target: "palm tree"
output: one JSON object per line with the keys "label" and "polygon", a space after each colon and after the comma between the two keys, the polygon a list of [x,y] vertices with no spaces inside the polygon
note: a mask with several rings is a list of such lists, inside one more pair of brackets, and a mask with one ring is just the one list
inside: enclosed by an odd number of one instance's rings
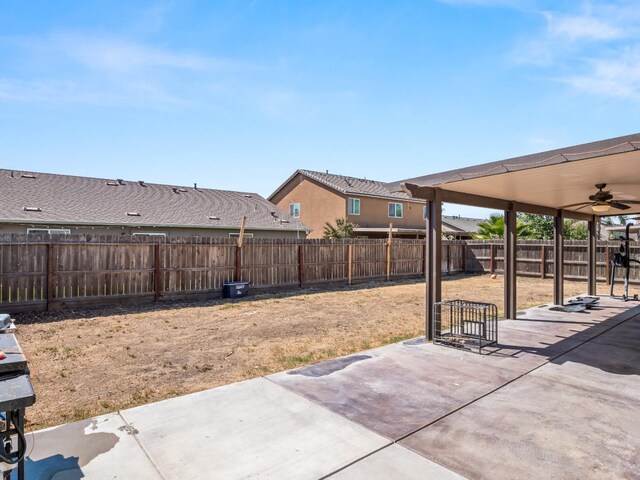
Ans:
{"label": "palm tree", "polygon": [[344,218],[340,218],[335,220],[335,226],[328,222],[325,225],[323,233],[323,238],[327,239],[330,238],[350,238],[357,226],[357,225],[351,222]]}
{"label": "palm tree", "polygon": [[[475,239],[497,239],[504,238],[504,229],[505,223],[504,216],[499,214],[492,214],[489,218],[478,225],[478,232],[472,236]],[[516,236],[522,238],[529,238],[531,234],[527,224],[521,221],[516,221]]]}

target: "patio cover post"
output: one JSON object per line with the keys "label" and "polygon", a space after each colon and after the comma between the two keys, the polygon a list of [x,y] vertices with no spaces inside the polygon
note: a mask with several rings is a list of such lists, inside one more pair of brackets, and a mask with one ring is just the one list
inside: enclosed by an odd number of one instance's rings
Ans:
{"label": "patio cover post", "polygon": [[588,224],[589,233],[588,238],[588,295],[596,295],[597,253],[597,240],[598,220],[594,214]]}
{"label": "patio cover post", "polygon": [[426,237],[425,274],[426,286],[426,337],[427,341],[432,341],[433,308],[434,303],[441,301],[441,277],[442,227],[441,221],[442,211],[441,191],[436,188],[433,200],[427,200]]}
{"label": "patio cover post", "polygon": [[559,305],[563,305],[564,301],[563,281],[564,279],[564,237],[563,233],[564,223],[564,218],[562,210],[558,210],[554,218],[554,304]]}
{"label": "patio cover post", "polygon": [[504,291],[505,319],[516,319],[517,306],[516,283],[516,270],[517,266],[516,257],[517,242],[516,225],[517,220],[515,208],[512,207],[504,212],[505,223],[504,240]]}

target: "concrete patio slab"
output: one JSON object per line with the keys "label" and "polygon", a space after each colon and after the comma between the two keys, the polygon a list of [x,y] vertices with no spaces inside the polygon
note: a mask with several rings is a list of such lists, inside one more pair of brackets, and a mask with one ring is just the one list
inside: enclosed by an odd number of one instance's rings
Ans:
{"label": "concrete patio slab", "polygon": [[636,322],[626,322],[618,327],[607,332],[592,341],[594,342],[637,349],[640,344],[640,323]]}
{"label": "concrete patio slab", "polygon": [[[444,466],[471,478],[485,479],[504,478],[637,478],[640,469],[640,417],[637,413],[640,384],[638,377],[638,344],[633,349],[600,342],[593,340],[544,366],[403,440],[401,444]],[[617,329],[639,321],[637,317],[611,331],[612,336]],[[608,332],[597,338],[606,340]]]}
{"label": "concrete patio slab", "polygon": [[134,437],[130,428],[118,414],[110,414],[87,420],[68,424],[43,430],[27,435],[27,452],[30,452],[25,462],[26,478],[30,480],[123,479],[163,479],[160,475]]}
{"label": "concrete patio slab", "polygon": [[463,477],[397,444],[394,444],[364,459],[329,477],[332,480],[388,480],[392,479],[413,480],[424,480],[428,479],[439,480],[465,480]]}
{"label": "concrete patio slab", "polygon": [[281,385],[390,439],[396,440],[429,423],[472,400],[519,376],[521,372],[500,366],[492,366],[480,360],[471,367],[463,353],[443,347],[431,348],[406,342],[382,347],[356,355],[269,376],[269,380]]}
{"label": "concrete patio slab", "polygon": [[440,355],[447,355],[446,351],[454,351],[459,355],[464,355],[465,360],[472,363],[480,363],[508,368],[519,372],[524,373],[545,363],[550,359],[558,356],[581,344],[584,340],[571,337],[566,338],[547,334],[529,332],[503,325],[504,322],[499,322],[499,327],[498,345],[484,348],[482,356],[471,352],[457,351],[450,349],[446,349],[438,345],[428,344],[424,347],[438,350]]}
{"label": "concrete patio slab", "polygon": [[499,346],[482,355],[429,344],[418,338],[290,371],[126,410],[113,414],[34,433],[29,445],[35,446],[27,461],[27,478],[79,479],[126,478],[172,479],[309,478],[381,479],[394,478],[572,478],[588,479],[636,478],[640,467],[640,417],[637,413],[640,394],[640,309],[637,303],[602,298],[602,308],[577,319],[576,314],[530,309],[519,320],[499,322]]}
{"label": "concrete patio slab", "polygon": [[[609,332],[554,360],[530,375],[539,376],[561,383],[571,385],[591,391],[618,396],[624,395],[633,399],[640,399],[640,338],[636,339],[636,347],[613,344],[615,339],[619,337],[618,333]],[[626,324],[615,329],[628,330],[623,328]]]}
{"label": "concrete patio slab", "polygon": [[137,438],[166,478],[211,479],[269,478],[280,479],[314,479],[327,475],[390,443],[382,437],[262,378],[251,380],[123,411],[121,415],[137,430]]}

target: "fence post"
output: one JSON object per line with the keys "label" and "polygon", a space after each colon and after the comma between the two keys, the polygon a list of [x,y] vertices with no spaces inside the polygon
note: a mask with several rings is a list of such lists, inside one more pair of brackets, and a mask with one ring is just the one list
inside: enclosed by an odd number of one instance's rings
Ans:
{"label": "fence post", "polygon": [[353,248],[353,244],[349,244],[348,247],[348,284],[351,285],[352,283],[352,268]]}
{"label": "fence post", "polygon": [[388,236],[386,248],[386,280],[389,281],[391,277],[391,273],[392,251],[392,229],[393,227],[391,222],[389,226]]}
{"label": "fence post", "polygon": [[242,281],[242,249],[243,245],[244,233],[247,221],[247,217],[243,216],[239,235],[236,250],[235,281]]}
{"label": "fence post", "polygon": [[51,243],[48,243],[47,248],[47,297],[46,310],[49,311],[52,303],[54,299],[55,279],[55,245]]}
{"label": "fence post", "polygon": [[450,275],[451,267],[451,244],[449,243],[446,245],[447,249],[446,257],[447,267],[447,275]]}
{"label": "fence post", "polygon": [[611,254],[609,245],[605,245],[605,251],[606,273],[606,285],[610,285],[611,266],[610,264]]}
{"label": "fence post", "polygon": [[298,271],[299,287],[303,289],[304,279],[304,247],[301,243],[299,246],[298,244]]}
{"label": "fence post", "polygon": [[154,246],[154,301],[159,301],[161,292],[160,287],[160,275],[161,277],[160,268],[160,244],[156,243]]}
{"label": "fence post", "polygon": [[495,271],[495,252],[494,245],[492,242],[490,245],[490,274],[493,274]]}
{"label": "fence post", "polygon": [[541,278],[544,279],[546,278],[546,249],[544,244],[542,244],[541,247]]}
{"label": "fence post", "polygon": [[468,245],[466,241],[463,242],[461,252],[462,250],[462,273],[466,275],[466,267],[467,251]]}

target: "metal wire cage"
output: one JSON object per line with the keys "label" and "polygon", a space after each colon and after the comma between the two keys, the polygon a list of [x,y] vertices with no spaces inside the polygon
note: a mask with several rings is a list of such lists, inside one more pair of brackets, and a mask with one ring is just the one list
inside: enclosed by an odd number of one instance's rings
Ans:
{"label": "metal wire cage", "polygon": [[498,340],[497,324],[498,320],[497,306],[493,304],[462,300],[452,300],[435,303],[433,307],[433,324],[432,329],[433,343],[460,349],[465,349],[481,354],[483,348],[492,345],[496,345]]}

